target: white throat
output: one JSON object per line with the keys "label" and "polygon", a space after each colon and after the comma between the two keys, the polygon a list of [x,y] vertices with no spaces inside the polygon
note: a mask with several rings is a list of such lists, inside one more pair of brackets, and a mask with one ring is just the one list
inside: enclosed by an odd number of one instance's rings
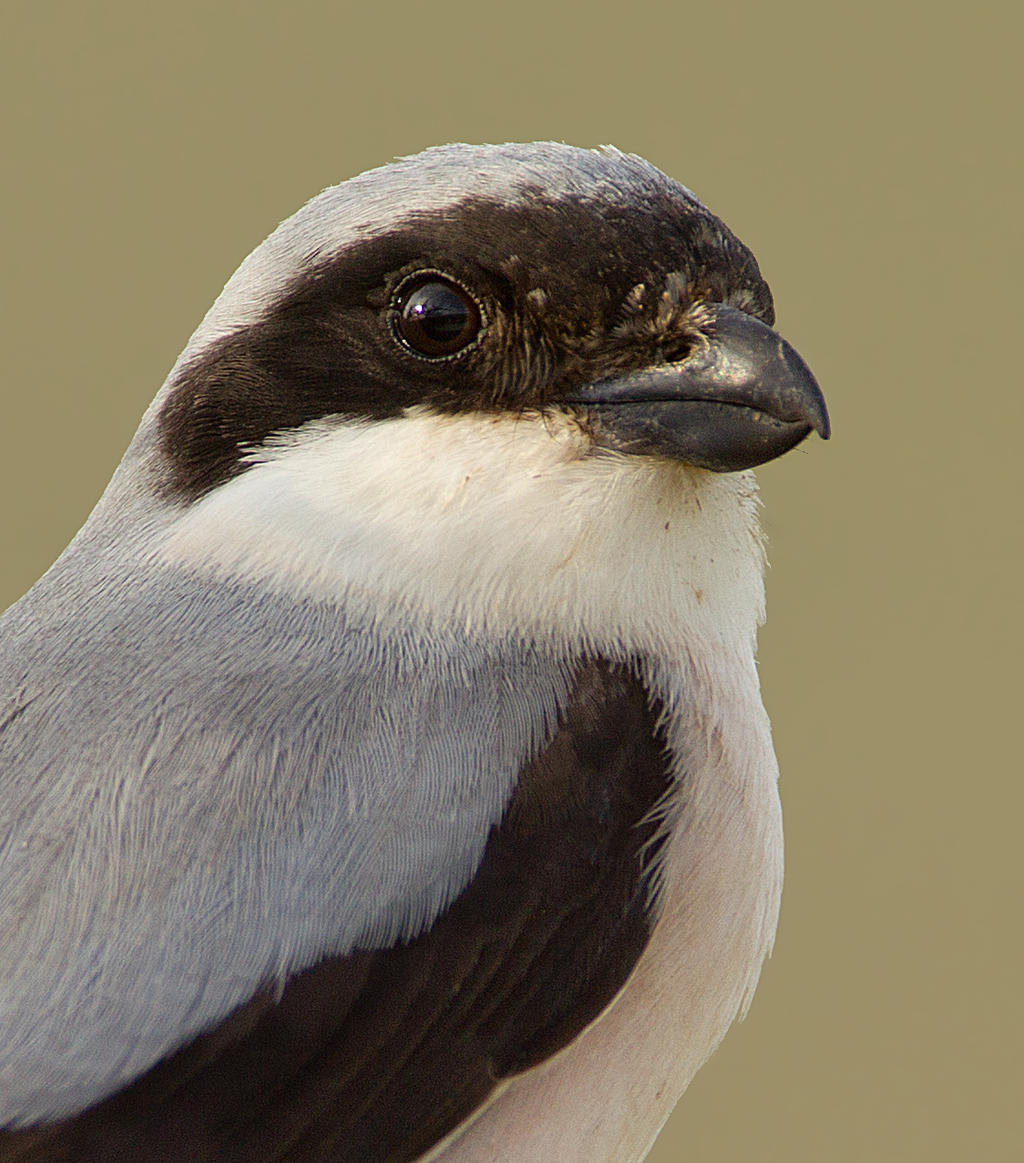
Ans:
{"label": "white throat", "polygon": [[345,603],[347,612],[442,627],[454,621],[472,633],[541,637],[599,649],[671,655],[704,642],[750,652],[763,609],[762,557],[752,473],[721,475],[659,459],[596,452],[571,420],[546,416],[443,416],[416,408],[396,419],[372,423],[315,422],[280,438],[253,456],[254,466],[198,503],[171,527],[162,552],[168,564],[259,584],[294,597]]}

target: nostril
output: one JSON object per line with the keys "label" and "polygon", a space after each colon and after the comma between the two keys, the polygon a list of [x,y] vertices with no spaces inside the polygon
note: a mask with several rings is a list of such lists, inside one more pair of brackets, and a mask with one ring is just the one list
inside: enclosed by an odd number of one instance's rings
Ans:
{"label": "nostril", "polygon": [[659,345],[657,353],[659,362],[670,363],[679,363],[689,358],[700,345],[702,337],[695,331],[688,329],[672,335],[665,337]]}

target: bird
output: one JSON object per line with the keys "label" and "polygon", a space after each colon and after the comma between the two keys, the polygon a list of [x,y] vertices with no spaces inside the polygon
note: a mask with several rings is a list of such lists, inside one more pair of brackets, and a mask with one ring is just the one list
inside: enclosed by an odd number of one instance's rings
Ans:
{"label": "bird", "polygon": [[437,146],[330,186],[284,222],[242,263],[186,344],[89,519],[52,567],[0,621],[0,1160],[295,1163],[641,1161],[688,1083],[750,1001],[776,929],[783,871],[778,771],[755,663],[765,558],[753,469],[830,428],[823,395],[805,361],[775,329],[772,295],[750,250],[689,190],[634,153],[538,143]]}

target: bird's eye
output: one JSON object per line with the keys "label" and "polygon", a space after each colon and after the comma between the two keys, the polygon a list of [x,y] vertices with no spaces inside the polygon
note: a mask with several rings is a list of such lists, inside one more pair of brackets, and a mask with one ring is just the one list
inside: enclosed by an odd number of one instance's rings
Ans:
{"label": "bird's eye", "polygon": [[394,302],[392,321],[394,333],[403,346],[417,355],[432,359],[448,358],[468,347],[477,337],[481,328],[481,311],[472,296],[457,283],[434,272],[418,274],[407,280],[399,287]]}

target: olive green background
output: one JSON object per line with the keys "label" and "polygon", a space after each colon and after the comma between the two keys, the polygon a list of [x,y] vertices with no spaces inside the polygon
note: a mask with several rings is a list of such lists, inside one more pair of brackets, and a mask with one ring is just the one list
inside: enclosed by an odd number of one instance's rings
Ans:
{"label": "olive green background", "polygon": [[239,260],[281,219],[323,186],[433,142],[556,139],[635,150],[693,188],[755,251],[776,295],[780,328],[814,368],[831,406],[835,432],[760,470],[772,564],[760,663],[783,772],[789,870],[777,946],[752,1010],[692,1086],[650,1158],[703,1163],[1018,1159],[1022,1137],[1020,636],[1021,236],[1019,36],[1006,6],[887,3],[574,4],[524,3],[22,3],[5,0],[0,41],[3,305],[0,484],[0,605],[16,598],[51,561],[85,517],[181,346]]}

